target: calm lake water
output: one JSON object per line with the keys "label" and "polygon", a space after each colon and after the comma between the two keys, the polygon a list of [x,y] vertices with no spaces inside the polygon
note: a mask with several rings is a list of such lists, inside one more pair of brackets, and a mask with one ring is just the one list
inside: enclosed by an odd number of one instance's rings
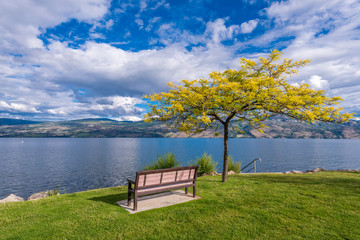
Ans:
{"label": "calm lake water", "polygon": [[[159,156],[171,150],[184,166],[205,152],[212,155],[214,160],[218,161],[218,171],[222,170],[222,164],[223,144],[222,139],[179,139],[157,138],[72,138],[0,138],[0,199],[5,197],[12,193],[27,199],[32,193],[56,188],[67,193],[103,187],[117,186],[126,184],[125,178],[131,176],[145,164],[154,161],[159,153]],[[306,170],[321,167],[327,169],[360,169],[360,140],[333,140],[311,139],[230,139],[229,144],[230,153],[236,161],[241,161],[243,166],[259,156],[263,161],[257,165],[258,172],[281,172],[291,170]]]}

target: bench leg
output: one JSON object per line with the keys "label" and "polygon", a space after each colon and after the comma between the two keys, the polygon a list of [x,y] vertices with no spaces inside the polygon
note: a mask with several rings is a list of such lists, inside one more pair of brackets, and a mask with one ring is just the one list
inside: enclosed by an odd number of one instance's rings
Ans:
{"label": "bench leg", "polygon": [[129,181],[128,186],[128,206],[130,206],[131,202],[131,190],[130,192],[131,187],[131,183]]}
{"label": "bench leg", "polygon": [[196,185],[194,185],[193,188],[193,196],[195,199],[196,195]]}
{"label": "bench leg", "polygon": [[137,209],[137,199],[138,201],[137,197],[138,198],[135,192],[134,195],[134,209],[132,210],[136,211]]}
{"label": "bench leg", "polygon": [[131,204],[131,192],[128,192],[128,206],[132,205]]}
{"label": "bench leg", "polygon": [[185,190],[185,194],[188,194],[188,187],[186,187]]}

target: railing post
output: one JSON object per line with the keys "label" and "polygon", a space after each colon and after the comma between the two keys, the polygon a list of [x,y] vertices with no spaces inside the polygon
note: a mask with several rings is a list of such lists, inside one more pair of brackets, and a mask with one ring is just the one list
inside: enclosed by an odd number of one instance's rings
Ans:
{"label": "railing post", "polygon": [[244,167],[241,169],[241,172],[251,165],[252,164],[253,164],[253,168],[249,169],[251,170],[246,171],[249,172],[253,169],[254,169],[254,173],[256,173],[256,161],[260,161],[261,163],[261,158],[257,158],[255,159],[248,164]]}

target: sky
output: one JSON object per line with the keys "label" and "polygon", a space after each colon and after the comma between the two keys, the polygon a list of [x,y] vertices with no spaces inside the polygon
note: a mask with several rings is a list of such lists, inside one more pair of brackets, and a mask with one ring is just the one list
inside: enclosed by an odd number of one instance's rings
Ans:
{"label": "sky", "polygon": [[168,90],[166,82],[178,83],[185,78],[191,80],[207,76],[210,72],[239,68],[239,58],[243,57],[256,59],[261,56],[267,56],[272,49],[282,50],[286,58],[313,60],[298,75],[289,79],[290,84],[307,83],[315,90],[324,89],[328,96],[341,96],[344,100],[341,104],[345,111],[360,113],[360,0],[290,0],[286,1],[254,0],[156,0],[125,1],[115,0],[4,0],[0,2],[0,118],[14,118],[32,120],[51,121],[88,118],[107,118],[130,121],[141,120],[145,112],[149,110],[144,95]]}

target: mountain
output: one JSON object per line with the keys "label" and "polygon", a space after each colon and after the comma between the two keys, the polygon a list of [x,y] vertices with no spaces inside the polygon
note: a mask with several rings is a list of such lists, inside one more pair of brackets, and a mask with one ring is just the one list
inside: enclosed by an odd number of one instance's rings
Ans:
{"label": "mountain", "polygon": [[158,127],[159,123],[148,124],[143,122],[121,122],[109,119],[96,119],[83,119],[66,121],[50,122],[45,122],[32,124],[12,125],[0,126],[0,137],[163,137],[167,129],[163,127]]}
{"label": "mountain", "polygon": [[39,123],[41,122],[33,121],[26,120],[14,119],[4,118],[0,118],[0,126],[7,125],[16,125],[33,124]]}
{"label": "mountain", "polygon": [[[102,119],[83,119],[67,121],[51,122],[38,122],[26,121],[22,124],[16,120],[12,122],[11,119],[7,119],[6,123],[19,123],[16,125],[12,124],[0,125],[0,137],[131,137],[135,138],[140,137],[163,137],[174,138],[178,137],[182,138],[187,137],[210,138],[214,137],[214,130],[208,130],[199,134],[193,135],[188,135],[182,132],[167,128],[162,122],[157,122],[147,123],[142,121],[138,122],[121,122],[109,119],[100,118]],[[233,125],[241,131],[241,133],[233,131],[230,132],[230,137],[235,138],[333,138],[337,139],[360,138],[360,121],[350,121],[343,124],[323,123],[307,124],[294,120],[286,120],[274,118],[265,122],[268,127],[263,129],[263,133],[253,129],[248,125],[244,123],[237,123]],[[222,137],[222,129],[219,128],[220,135],[216,137]]]}

